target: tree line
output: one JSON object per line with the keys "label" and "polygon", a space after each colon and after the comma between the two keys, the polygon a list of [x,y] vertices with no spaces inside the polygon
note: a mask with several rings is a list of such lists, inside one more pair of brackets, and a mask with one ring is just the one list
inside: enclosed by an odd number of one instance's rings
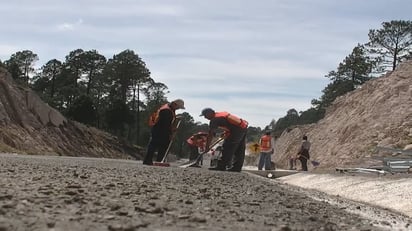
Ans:
{"label": "tree line", "polygon": [[273,120],[265,129],[271,129],[275,135],[279,136],[283,131],[291,126],[314,123],[323,118],[327,107],[331,105],[336,98],[356,89],[367,81],[388,71],[392,71],[402,62],[412,59],[412,21],[394,20],[389,22],[383,22],[381,29],[371,29],[368,34],[369,40],[366,44],[357,44],[349,55],[345,57],[341,63],[339,63],[337,69],[330,72],[324,76],[329,79],[330,83],[322,90],[322,94],[319,99],[312,99],[311,103],[312,105],[308,110],[299,112],[293,108],[288,110],[285,116],[278,119],[278,121]]}
{"label": "tree line", "polygon": [[[87,50],[77,49],[69,52],[64,61],[54,59],[50,60],[37,71],[34,66],[39,56],[30,50],[19,51],[0,64],[8,70],[16,82],[32,89],[37,92],[44,101],[61,112],[66,117],[77,121],[106,131],[131,144],[146,147],[150,134],[150,129],[147,125],[147,120],[150,114],[167,101],[168,87],[163,83],[155,81],[145,63],[133,50],[125,50],[108,59],[96,50]],[[295,109],[288,110],[286,116],[281,118],[277,121],[273,120],[263,129],[272,130],[275,135],[280,135],[284,130],[293,125],[313,123],[323,118],[326,109],[337,97],[355,89],[370,79],[386,71],[395,69],[399,63],[411,58],[412,28],[412,21],[396,21],[384,22],[381,29],[369,31],[369,42],[363,45],[358,44],[352,51],[338,66],[336,70],[329,72],[326,76],[331,81],[322,92],[324,94],[318,99],[312,99],[312,107],[307,110],[298,113]],[[173,152],[182,155],[186,154],[185,140],[195,132],[207,130],[207,125],[195,122],[191,114],[183,112],[181,126],[172,147]],[[258,127],[250,127],[248,131],[248,141],[256,141],[262,133],[262,129]]]}
{"label": "tree line", "polygon": [[[125,50],[108,59],[95,50],[86,51],[81,49],[70,51],[63,61],[55,59],[50,60],[37,71],[34,66],[39,56],[30,50],[19,51],[11,55],[9,59],[0,64],[9,71],[16,82],[22,86],[30,88],[37,92],[44,101],[61,112],[65,117],[100,129],[109,132],[128,144],[145,147],[150,137],[150,129],[147,123],[148,117],[162,105],[167,102],[168,87],[164,84],[153,79],[144,61],[133,50]],[[207,130],[207,125],[196,122],[190,114],[184,112],[181,117],[182,121],[172,146],[172,152],[185,156],[189,151],[185,144],[186,139],[196,132]],[[251,135],[258,133],[259,129],[251,128]]]}

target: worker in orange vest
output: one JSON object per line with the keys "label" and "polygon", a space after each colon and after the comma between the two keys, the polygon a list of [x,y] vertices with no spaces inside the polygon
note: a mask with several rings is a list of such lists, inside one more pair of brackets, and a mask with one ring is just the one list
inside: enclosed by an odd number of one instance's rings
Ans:
{"label": "worker in orange vest", "polygon": [[[191,161],[196,160],[200,153],[204,152],[207,149],[205,149],[207,138],[208,133],[206,132],[199,132],[195,134],[194,134],[190,137],[186,141],[189,146],[190,150],[190,154],[189,159]],[[200,161],[200,165],[204,164],[203,163],[203,158],[201,158]]]}
{"label": "worker in orange vest", "polygon": [[206,145],[206,149],[207,151],[210,147],[211,142],[218,128],[223,129],[225,132],[224,141],[222,147],[223,147],[222,156],[220,160],[218,160],[216,167],[209,168],[209,170],[227,171],[240,172],[242,168],[245,156],[246,142],[246,137],[248,122],[234,115],[227,112],[216,112],[210,108],[206,108],[202,110],[200,117],[203,116],[210,121],[209,124],[209,130]]}
{"label": "worker in orange vest", "polygon": [[157,112],[156,117],[154,121],[151,129],[151,137],[147,148],[147,152],[144,158],[143,163],[145,165],[153,165],[153,157],[156,150],[158,151],[156,161],[161,162],[165,155],[169,145],[172,139],[172,135],[175,131],[174,122],[176,118],[176,114],[175,111],[179,109],[185,109],[184,101],[180,99],[177,99],[169,103],[167,103],[160,107]]}
{"label": "worker in orange vest", "polygon": [[270,170],[272,169],[271,156],[274,152],[274,140],[272,137],[270,132],[266,132],[260,139],[259,143],[260,145],[260,155],[258,165],[258,170],[262,170],[264,165],[265,170]]}

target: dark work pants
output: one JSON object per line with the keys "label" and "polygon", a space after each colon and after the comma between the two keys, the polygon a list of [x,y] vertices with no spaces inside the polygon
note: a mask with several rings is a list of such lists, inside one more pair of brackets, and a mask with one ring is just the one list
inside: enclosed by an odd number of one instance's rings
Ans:
{"label": "dark work pants", "polygon": [[152,137],[149,142],[146,155],[143,161],[143,164],[150,165],[154,164],[153,163],[153,157],[156,150],[158,151],[156,160],[157,162],[161,162],[163,159],[167,150],[170,140],[168,139],[157,139]]}
{"label": "dark work pants", "polygon": [[260,152],[259,160],[258,165],[258,170],[262,170],[264,165],[265,169],[266,170],[270,170],[272,169],[271,156],[272,153],[270,153]]}
{"label": "dark work pants", "polygon": [[218,164],[218,168],[224,168],[229,167],[229,170],[234,171],[240,172],[242,168],[244,162],[246,145],[246,128],[242,133],[238,134],[232,134],[224,141],[223,146],[222,159],[220,164]]}
{"label": "dark work pants", "polygon": [[197,158],[199,154],[198,149],[199,148],[193,145],[189,145],[190,151],[189,161],[190,160],[196,160],[196,158]]}
{"label": "dark work pants", "polygon": [[301,162],[303,172],[304,171],[308,171],[307,163],[307,159],[306,158],[301,156],[302,157],[299,157],[300,162]]}
{"label": "dark work pants", "polygon": [[307,163],[310,158],[310,156],[308,150],[304,149],[300,155],[299,159],[301,163],[302,167],[303,172],[304,171],[308,171]]}

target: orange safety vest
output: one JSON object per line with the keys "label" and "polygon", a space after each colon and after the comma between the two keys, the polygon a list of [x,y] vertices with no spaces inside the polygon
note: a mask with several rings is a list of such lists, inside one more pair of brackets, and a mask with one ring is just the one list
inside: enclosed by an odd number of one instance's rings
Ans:
{"label": "orange safety vest", "polygon": [[192,136],[188,139],[187,138],[187,143],[193,146],[200,147],[200,148],[204,148],[206,144],[207,138],[207,136],[203,136],[197,137],[194,135]]}
{"label": "orange safety vest", "polygon": [[224,118],[230,123],[244,129],[248,127],[248,123],[247,121],[240,118],[227,112],[216,112],[215,115],[215,117],[222,117]]}
{"label": "orange safety vest", "polygon": [[175,118],[175,113],[170,107],[168,103],[162,105],[157,111],[151,114],[149,118],[148,125],[151,127],[155,125],[158,121],[159,119],[159,115],[160,111],[166,109],[171,111],[173,116],[172,125]]}
{"label": "orange safety vest", "polygon": [[260,143],[260,147],[261,151],[266,152],[271,150],[272,149],[271,142],[271,138],[272,140],[271,136],[267,135],[265,135],[261,137]]}

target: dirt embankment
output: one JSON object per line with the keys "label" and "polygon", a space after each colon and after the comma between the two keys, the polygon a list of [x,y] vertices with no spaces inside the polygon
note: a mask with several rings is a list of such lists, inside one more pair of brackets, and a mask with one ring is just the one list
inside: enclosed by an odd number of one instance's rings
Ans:
{"label": "dirt embankment", "polygon": [[396,70],[381,77],[370,80],[358,89],[336,99],[327,111],[324,119],[315,124],[300,126],[286,130],[277,141],[275,149],[277,154],[273,157],[278,166],[286,168],[288,157],[297,154],[304,133],[312,144],[311,151],[311,159],[321,162],[320,168],[329,168],[351,166],[367,166],[375,164],[372,156],[377,154],[373,151],[376,146],[394,147],[402,149],[412,143],[412,60],[401,64]]}
{"label": "dirt embankment", "polygon": [[43,102],[33,91],[17,86],[5,69],[0,68],[0,151],[32,154],[78,156],[84,156],[114,158],[134,158],[141,159],[142,155],[138,150],[122,142],[109,134],[67,119],[59,112]]}

